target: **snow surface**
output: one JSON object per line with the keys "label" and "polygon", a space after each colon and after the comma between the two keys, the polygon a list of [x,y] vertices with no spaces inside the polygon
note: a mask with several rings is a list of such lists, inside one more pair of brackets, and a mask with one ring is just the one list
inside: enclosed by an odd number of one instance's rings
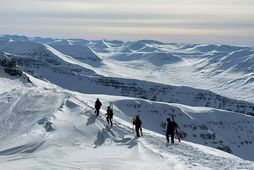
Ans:
{"label": "snow surface", "polygon": [[[128,169],[132,168],[139,169],[232,169],[254,169],[254,163],[243,160],[237,157],[215,149],[183,141],[174,145],[167,145],[165,142],[165,136],[144,128],[144,137],[137,139],[133,133],[131,122],[121,118],[124,113],[127,119],[131,120],[130,115],[126,112],[118,112],[119,108],[115,104],[114,124],[112,128],[108,126],[104,117],[106,105],[104,103],[113,100],[117,103],[124,104],[120,101],[125,97],[118,97],[103,95],[87,95],[69,91],[56,87],[48,88],[44,88],[45,86],[50,87],[46,82],[33,78],[34,84],[38,87],[21,87],[0,96],[1,129],[0,160],[2,169],[37,169]],[[98,96],[103,102],[103,107],[99,117],[95,117],[93,107],[94,101]],[[47,131],[46,124],[50,122],[54,130]],[[144,127],[148,123],[144,120]],[[0,81],[2,85],[4,82]]]}

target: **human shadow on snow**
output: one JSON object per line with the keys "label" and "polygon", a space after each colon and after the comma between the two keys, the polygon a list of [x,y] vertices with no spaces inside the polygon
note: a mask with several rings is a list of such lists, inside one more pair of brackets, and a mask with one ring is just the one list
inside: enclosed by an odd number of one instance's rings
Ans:
{"label": "human shadow on snow", "polygon": [[97,116],[95,115],[91,115],[88,119],[86,123],[86,126],[88,126],[94,123],[95,123]]}
{"label": "human shadow on snow", "polygon": [[135,137],[136,138],[126,137],[117,137],[111,129],[110,127],[107,127],[98,132],[97,137],[95,143],[94,141],[95,147],[93,148],[96,148],[103,145],[108,137],[109,138],[113,141],[113,142],[118,143],[125,145],[127,145],[128,148],[131,148],[137,145],[138,144],[137,142],[137,138]]}

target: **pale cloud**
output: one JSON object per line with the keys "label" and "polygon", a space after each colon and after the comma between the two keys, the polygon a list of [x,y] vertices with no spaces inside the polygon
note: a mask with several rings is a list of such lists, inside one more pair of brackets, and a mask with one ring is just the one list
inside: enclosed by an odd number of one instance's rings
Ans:
{"label": "pale cloud", "polygon": [[[130,0],[126,1],[118,0],[56,0],[0,0],[0,20],[1,22],[0,33],[37,35],[41,35],[53,37],[76,37],[94,39],[110,38],[111,39],[128,39],[135,38],[142,39],[146,38],[157,39],[165,41],[182,41],[186,35],[186,40],[196,42],[215,42],[214,38],[217,37],[219,42],[231,43],[246,44],[254,43],[253,35],[254,25],[253,19],[254,17],[254,4],[253,0],[162,0]],[[168,40],[164,39],[168,36]]]}

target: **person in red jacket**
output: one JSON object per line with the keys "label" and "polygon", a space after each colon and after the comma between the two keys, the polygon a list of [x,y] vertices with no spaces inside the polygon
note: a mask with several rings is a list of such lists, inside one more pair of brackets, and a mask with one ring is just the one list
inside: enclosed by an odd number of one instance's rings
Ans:
{"label": "person in red jacket", "polygon": [[134,126],[135,124],[135,129],[137,137],[140,137],[139,131],[141,130],[141,126],[142,122],[140,119],[139,115],[138,114],[134,120],[133,121]]}

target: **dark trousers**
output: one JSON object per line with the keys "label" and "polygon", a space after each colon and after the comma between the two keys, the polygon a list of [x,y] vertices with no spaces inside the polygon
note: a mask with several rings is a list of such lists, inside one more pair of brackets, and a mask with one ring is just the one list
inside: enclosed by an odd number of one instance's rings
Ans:
{"label": "dark trousers", "polygon": [[110,122],[111,126],[113,125],[112,120],[112,118],[108,116],[107,115],[106,119],[109,125]]}
{"label": "dark trousers", "polygon": [[96,108],[96,115],[99,115],[99,112],[100,108]]}
{"label": "dark trousers", "polygon": [[167,132],[166,135],[167,142],[169,142],[169,134],[171,137],[171,143],[174,143],[174,132]]}
{"label": "dark trousers", "polygon": [[135,129],[137,137],[140,137],[139,131],[140,129],[140,127],[136,127]]}

